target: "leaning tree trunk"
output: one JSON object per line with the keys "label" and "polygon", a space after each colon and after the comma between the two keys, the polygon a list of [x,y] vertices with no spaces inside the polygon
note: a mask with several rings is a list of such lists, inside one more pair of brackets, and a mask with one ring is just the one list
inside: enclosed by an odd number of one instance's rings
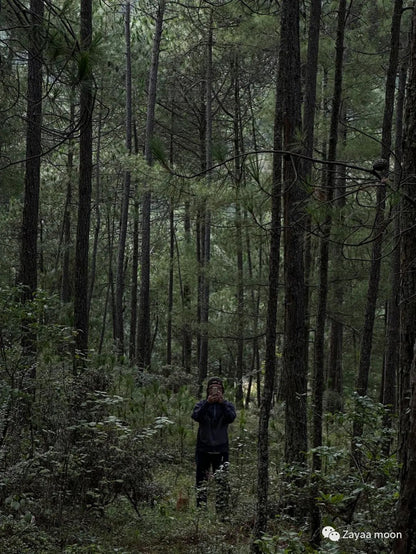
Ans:
{"label": "leaning tree trunk", "polygon": [[399,377],[399,459],[401,463],[400,484],[400,493],[396,516],[396,530],[403,533],[403,539],[396,542],[394,546],[395,554],[409,554],[416,551],[416,370],[414,349],[416,340],[416,229],[415,225],[416,217],[416,4],[413,12],[410,51],[409,78],[406,101],[403,149],[403,178],[401,187],[401,266],[400,317],[400,354]]}
{"label": "leaning tree trunk", "polygon": [[[138,366],[140,371],[150,367],[151,357],[150,301],[150,240],[151,194],[150,183],[147,182],[142,200],[142,231],[141,254],[141,271],[140,292],[137,329],[137,348],[136,353]],[[160,0],[158,6],[153,44],[151,65],[149,79],[145,143],[145,160],[150,167],[153,163],[152,148],[152,142],[154,130],[157,86],[160,47],[163,29],[164,14],[167,0]]]}

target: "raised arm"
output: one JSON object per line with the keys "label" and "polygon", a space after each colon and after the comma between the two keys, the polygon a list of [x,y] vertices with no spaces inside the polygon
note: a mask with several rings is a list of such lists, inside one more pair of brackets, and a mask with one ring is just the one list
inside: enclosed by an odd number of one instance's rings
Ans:
{"label": "raised arm", "polygon": [[209,404],[207,400],[200,400],[195,406],[191,415],[192,419],[193,419],[198,422],[202,420],[201,419],[204,415],[208,408]]}
{"label": "raised arm", "polygon": [[236,411],[234,405],[230,402],[224,399],[223,403],[222,403],[225,415],[225,420],[226,418],[227,423],[232,423],[236,417]]}

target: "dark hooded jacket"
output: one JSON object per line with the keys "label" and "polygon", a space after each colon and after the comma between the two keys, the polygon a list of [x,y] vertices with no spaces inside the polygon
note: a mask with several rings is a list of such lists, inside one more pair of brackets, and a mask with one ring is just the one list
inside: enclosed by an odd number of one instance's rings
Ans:
{"label": "dark hooded jacket", "polygon": [[196,450],[202,452],[211,452],[222,453],[228,451],[228,425],[233,422],[236,417],[236,413],[234,405],[225,399],[222,403],[210,403],[205,399],[196,404],[192,413],[192,418],[199,423]]}

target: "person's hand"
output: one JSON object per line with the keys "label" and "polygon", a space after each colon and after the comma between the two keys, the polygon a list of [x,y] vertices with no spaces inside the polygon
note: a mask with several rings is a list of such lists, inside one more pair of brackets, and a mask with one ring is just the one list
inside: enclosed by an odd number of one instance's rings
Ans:
{"label": "person's hand", "polygon": [[211,387],[209,391],[208,402],[211,403],[222,403],[223,401],[223,395],[221,390],[220,387],[214,386],[212,387]]}
{"label": "person's hand", "polygon": [[216,397],[216,401],[219,403],[222,403],[224,401],[223,394],[221,390],[219,390]]}

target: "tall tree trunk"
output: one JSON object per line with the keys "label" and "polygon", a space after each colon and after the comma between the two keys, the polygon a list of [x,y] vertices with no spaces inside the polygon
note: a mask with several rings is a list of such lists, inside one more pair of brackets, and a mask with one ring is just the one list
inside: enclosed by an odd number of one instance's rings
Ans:
{"label": "tall tree trunk", "polygon": [[[175,224],[174,201],[172,196],[169,202],[169,271],[168,294],[167,332],[166,345],[166,364],[171,366],[172,360],[172,328],[173,306],[174,273],[175,236]],[[170,137],[169,158],[170,166],[173,167],[174,161],[174,141],[175,119],[175,92],[174,89],[172,93],[171,106]]]}
{"label": "tall tree trunk", "polygon": [[[403,453],[403,465],[401,470],[400,483],[400,494],[397,508],[395,529],[397,533],[401,533],[402,539],[397,539],[393,550],[395,554],[413,554],[416,550],[416,342],[414,347],[413,359],[410,370],[407,370],[409,387],[408,391],[407,410],[406,417],[408,424],[406,435],[407,440],[405,449]],[[416,289],[413,289],[415,295]]]}
{"label": "tall tree trunk", "polygon": [[414,2],[410,48],[409,77],[406,100],[403,151],[403,170],[401,188],[401,274],[400,309],[400,353],[399,376],[399,459],[401,463],[400,482],[400,492],[396,517],[396,530],[403,533],[403,539],[396,542],[394,546],[395,554],[409,554],[416,551],[416,371],[415,354],[416,330],[415,326],[416,314],[416,177],[416,2]]}
{"label": "tall tree trunk", "polygon": [[77,331],[75,342],[76,350],[74,364],[76,369],[84,366],[88,350],[88,328],[89,324],[88,311],[88,268],[92,175],[92,117],[94,102],[91,63],[89,50],[92,39],[92,0],[82,0],[80,8],[80,48],[87,61],[84,74],[81,78],[80,105],[80,149],[79,172],[78,210],[76,241],[75,264],[74,311],[74,324]]}
{"label": "tall tree trunk", "polygon": [[[316,93],[320,32],[321,0],[312,0],[310,10],[309,19],[307,59],[305,67],[305,80],[303,122],[304,144],[304,153],[306,157],[303,161],[303,166],[302,170],[304,179],[313,186],[312,181],[312,161],[314,146],[314,137],[316,106]],[[310,279],[312,267],[312,256],[311,249],[312,245],[311,218],[308,214],[306,219],[305,232],[305,334],[306,345],[309,344],[310,326],[309,303],[310,305]],[[305,351],[305,367],[309,366],[309,349],[307,345]]]}
{"label": "tall tree trunk", "polygon": [[174,266],[175,238],[175,221],[173,204],[173,200],[171,198],[169,205],[169,270],[168,293],[168,299],[167,328],[166,351],[166,365],[172,365],[172,325],[173,303]]}
{"label": "tall tree trunk", "polygon": [[[385,427],[391,427],[391,414],[395,412],[397,404],[396,393],[397,384],[396,379],[399,363],[400,319],[399,297],[400,293],[400,207],[396,204],[392,209],[392,216],[394,223],[394,248],[391,257],[390,281],[391,285],[387,308],[386,337],[386,345],[382,393],[381,401],[386,407],[388,411],[383,423]],[[398,91],[397,95],[396,116],[395,156],[394,169],[394,187],[395,191],[400,191],[400,181],[402,157],[403,121],[404,102],[407,73],[407,63],[402,63],[400,70]],[[390,444],[389,440],[385,447],[385,454],[388,455]]]}
{"label": "tall tree trunk", "polygon": [[[307,369],[305,365],[306,356],[305,323],[304,249],[305,191],[297,176],[299,165],[297,158],[289,154],[284,157],[283,168],[284,236],[285,317],[283,363],[283,389],[285,401],[285,462],[289,464],[304,464],[307,447],[307,422],[306,415]],[[285,0],[282,5],[280,50],[279,57],[279,77],[282,81],[283,127],[283,149],[288,152],[298,148],[296,135],[301,127],[300,54],[299,37],[299,0]]]}
{"label": "tall tree trunk", "polygon": [[[120,233],[118,247],[116,278],[115,309],[115,341],[116,349],[121,357],[123,355],[124,347],[124,329],[123,312],[124,278],[125,253],[127,233],[131,177],[131,173],[128,168],[124,174],[124,184],[122,198],[120,226]],[[130,21],[131,7],[130,0],[127,0],[125,6],[125,31],[126,53],[126,75],[125,80],[126,88],[125,111],[125,142],[127,154],[131,156],[132,150],[132,82],[131,59],[131,44]]]}
{"label": "tall tree trunk", "polygon": [[[322,426],[323,408],[325,341],[325,326],[327,314],[328,282],[329,248],[332,220],[331,212],[335,185],[335,167],[330,166],[326,172],[325,187],[325,202],[328,212],[322,226],[322,236],[320,242],[318,299],[314,351],[314,368],[312,388],[313,427],[312,440],[313,448],[319,448],[322,444]],[[328,161],[335,162],[337,157],[338,129],[341,110],[343,66],[344,52],[344,39],[347,15],[346,10],[346,0],[340,0],[338,10],[338,16],[335,61],[335,71],[331,118],[328,145]],[[319,544],[321,535],[320,530],[320,519],[318,507],[314,504],[312,511],[312,532],[315,543]],[[314,472],[319,472],[321,468],[321,456],[315,453],[313,457],[312,466]]]}
{"label": "tall tree trunk", "polygon": [[[66,196],[63,219],[62,229],[63,241],[62,271],[61,288],[61,299],[63,303],[69,303],[72,297],[71,274],[71,212],[72,198],[73,176],[74,146],[72,137],[68,142],[67,167],[67,185]],[[70,114],[70,125],[72,129],[74,125],[75,109],[74,102],[71,97]]]}
{"label": "tall tree trunk", "polygon": [[[332,412],[342,411],[343,407],[343,372],[342,359],[344,327],[342,319],[345,292],[344,275],[345,270],[342,244],[335,242],[332,248],[332,256],[334,268],[333,275],[334,284],[333,288],[332,313],[331,313],[328,364],[327,377],[326,381],[327,397],[326,407],[327,411]],[[346,203],[345,197],[346,189],[346,167],[339,166],[337,171],[334,204],[337,213],[338,211],[338,225],[343,225],[344,218],[343,213],[343,209]],[[344,148],[346,144],[346,127],[344,126],[340,134],[342,138]],[[342,118],[345,123],[346,117],[345,103],[342,109]]]}
{"label": "tall tree trunk", "polygon": [[[131,275],[130,317],[129,353],[129,359],[132,363],[136,358],[136,343],[137,321],[137,309],[138,287],[139,248],[139,202],[137,196],[137,182],[135,182],[134,193],[133,227],[133,245]],[[135,121],[133,125],[134,145],[134,151],[136,156],[138,155],[139,151],[137,131],[138,130]]]}
{"label": "tall tree trunk", "polygon": [[90,313],[96,277],[97,267],[98,246],[99,242],[101,227],[101,174],[100,170],[101,160],[101,141],[102,135],[103,113],[102,103],[100,102],[98,117],[96,149],[96,155],[95,162],[96,166],[95,185],[95,198],[94,202],[95,208],[95,224],[92,250],[90,278],[88,300],[88,313]]}
{"label": "tall tree trunk", "polygon": [[[150,297],[150,241],[151,193],[151,184],[147,182],[142,201],[142,231],[141,254],[141,273],[137,333],[137,350],[136,354],[138,366],[141,371],[150,367],[151,361]],[[145,160],[150,167],[153,163],[152,150],[152,142],[154,130],[157,87],[160,47],[162,37],[164,16],[166,0],[159,0],[153,41],[152,56],[149,78],[145,144]]]}
{"label": "tall tree trunk", "polygon": [[[202,212],[201,244],[201,315],[200,313],[201,329],[199,359],[199,382],[200,388],[208,373],[208,361],[209,339],[208,327],[209,319],[209,309],[210,289],[209,268],[211,253],[211,212],[205,201]],[[210,188],[211,175],[210,171],[212,166],[212,63],[213,37],[213,29],[212,10],[210,10],[207,43],[206,72],[205,79],[206,110],[205,125],[205,165],[207,173],[207,187]]]}
{"label": "tall tree trunk", "polygon": [[[44,0],[30,0],[30,20],[31,26],[29,39],[28,60],[27,122],[26,133],[26,151],[23,212],[21,234],[20,270],[19,271],[18,282],[22,287],[22,303],[33,300],[37,287],[38,239],[40,181],[42,122],[42,27],[44,12]],[[28,357],[27,362],[29,369],[28,375],[33,380],[36,376],[36,333],[29,328],[29,321],[22,321],[22,343],[23,353]]]}
{"label": "tall tree trunk", "polygon": [[138,288],[139,249],[139,203],[137,197],[137,186],[135,186],[135,195],[133,213],[133,241],[132,264],[130,309],[130,324],[129,347],[129,359],[131,362],[136,359],[136,343],[137,321],[137,310]]}
{"label": "tall tree trunk", "polygon": [[[251,288],[251,296],[252,308],[254,316],[252,350],[252,356],[249,387],[247,392],[246,405],[247,409],[251,398],[251,386],[254,374],[256,376],[257,394],[257,400],[259,407],[261,403],[261,387],[260,362],[259,341],[257,336],[260,313],[260,289],[256,295],[252,286]],[[260,179],[260,168],[259,157],[257,153],[258,148],[257,143],[257,137],[251,89],[249,85],[248,92],[248,100],[251,118],[253,147],[255,152],[255,179]],[[253,268],[250,241],[250,237],[247,224],[246,225],[247,260],[249,279],[253,283]],[[257,276],[258,282],[262,282],[262,276],[263,254],[262,244],[260,243],[258,254],[258,269]],[[275,142],[274,147],[275,150],[281,149],[281,131],[279,134],[280,140]],[[281,159],[279,155],[279,162],[274,162],[281,166]],[[245,221],[247,221],[247,211],[244,212]],[[281,174],[279,180],[281,187]]]}
{"label": "tall tree trunk", "polygon": [[271,228],[269,262],[268,292],[267,309],[264,380],[261,398],[258,428],[257,455],[257,492],[256,519],[253,532],[252,552],[262,552],[254,541],[261,538],[262,534],[267,531],[267,522],[269,513],[268,506],[269,474],[269,440],[268,433],[270,413],[275,385],[276,363],[276,337],[280,263],[281,217],[282,167],[282,158],[279,152],[282,148],[282,74],[283,68],[280,62],[276,88],[274,136],[273,173],[271,196]]}
{"label": "tall tree trunk", "polygon": [[[386,167],[382,168],[381,180],[378,184],[376,198],[377,204],[374,225],[374,236],[370,269],[364,325],[362,335],[359,366],[356,386],[356,390],[359,396],[367,395],[371,356],[374,324],[376,311],[382,259],[382,249],[385,225],[384,217],[386,193],[385,179],[387,178],[391,146],[391,134],[394,104],[395,86],[397,73],[400,36],[401,17],[403,5],[403,0],[395,0],[392,20],[389,64],[387,74],[385,93],[385,101],[382,134],[381,158]],[[356,445],[363,432],[362,422],[357,420],[353,426],[352,452],[353,462],[360,463],[360,454]]]}
{"label": "tall tree trunk", "polygon": [[243,180],[243,165],[240,156],[244,152],[241,123],[240,87],[239,78],[239,64],[238,55],[236,54],[232,65],[234,92],[234,111],[233,116],[234,150],[235,161],[234,168],[234,178],[236,194],[235,211],[235,224],[237,257],[237,289],[236,293],[237,299],[237,346],[236,369],[236,392],[235,399],[237,406],[241,408],[243,404],[244,344],[244,294],[243,243],[242,220],[242,212],[240,199]]}
{"label": "tall tree trunk", "polygon": [[[192,335],[191,326],[189,320],[191,312],[191,290],[188,273],[184,276],[183,291],[183,307],[184,319],[182,327],[183,347],[183,365],[186,371],[190,373],[192,362]],[[188,254],[190,250],[191,240],[191,229],[190,206],[189,200],[186,200],[184,210],[184,229],[185,247]]]}

